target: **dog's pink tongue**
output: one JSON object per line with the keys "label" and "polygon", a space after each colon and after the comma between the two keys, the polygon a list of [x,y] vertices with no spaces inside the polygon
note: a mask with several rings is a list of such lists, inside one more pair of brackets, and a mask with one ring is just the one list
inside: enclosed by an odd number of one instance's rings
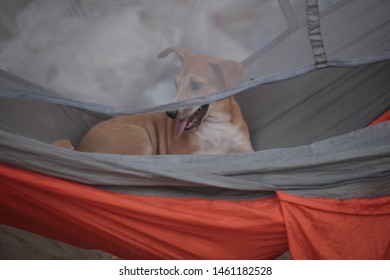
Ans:
{"label": "dog's pink tongue", "polygon": [[175,127],[174,136],[174,137],[176,140],[179,139],[179,138],[185,129],[185,128],[187,124],[188,118],[184,119],[183,119],[177,122]]}

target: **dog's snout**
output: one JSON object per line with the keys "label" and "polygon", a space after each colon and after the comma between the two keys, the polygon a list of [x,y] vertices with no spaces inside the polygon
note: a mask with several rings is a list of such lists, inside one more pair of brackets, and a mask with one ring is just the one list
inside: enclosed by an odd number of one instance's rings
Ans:
{"label": "dog's snout", "polygon": [[174,119],[175,119],[178,113],[178,111],[176,110],[172,111],[166,111],[166,114],[169,118]]}

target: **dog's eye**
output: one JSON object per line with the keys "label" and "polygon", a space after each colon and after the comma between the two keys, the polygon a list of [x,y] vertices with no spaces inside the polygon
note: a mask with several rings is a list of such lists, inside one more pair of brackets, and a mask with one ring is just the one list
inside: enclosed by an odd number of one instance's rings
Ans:
{"label": "dog's eye", "polygon": [[200,90],[203,86],[204,85],[200,82],[195,81],[191,81],[190,84],[190,88],[195,91]]}

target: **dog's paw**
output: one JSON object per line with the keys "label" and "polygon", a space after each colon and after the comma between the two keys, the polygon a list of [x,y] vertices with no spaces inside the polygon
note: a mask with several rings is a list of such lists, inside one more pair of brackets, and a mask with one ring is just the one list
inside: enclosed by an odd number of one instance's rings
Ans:
{"label": "dog's paw", "polygon": [[75,149],[74,147],[68,139],[62,139],[60,140],[55,141],[51,144],[58,147],[74,150]]}

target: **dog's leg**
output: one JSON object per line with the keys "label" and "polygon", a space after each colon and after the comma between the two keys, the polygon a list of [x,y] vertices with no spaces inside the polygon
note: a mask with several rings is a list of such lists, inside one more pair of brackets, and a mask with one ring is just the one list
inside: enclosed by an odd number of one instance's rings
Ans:
{"label": "dog's leg", "polygon": [[70,141],[67,139],[62,139],[60,140],[54,141],[52,144],[52,145],[63,148],[74,150],[74,148]]}
{"label": "dog's leg", "polygon": [[106,126],[101,129],[98,126],[88,132],[80,143],[77,149],[78,151],[104,153],[134,155],[149,155],[153,154],[153,146],[149,134],[146,129],[138,125],[126,124],[122,124],[117,126]]}
{"label": "dog's leg", "polygon": [[243,145],[236,147],[230,152],[237,153],[242,153],[249,152],[253,152],[254,150],[250,143],[249,144]]}

